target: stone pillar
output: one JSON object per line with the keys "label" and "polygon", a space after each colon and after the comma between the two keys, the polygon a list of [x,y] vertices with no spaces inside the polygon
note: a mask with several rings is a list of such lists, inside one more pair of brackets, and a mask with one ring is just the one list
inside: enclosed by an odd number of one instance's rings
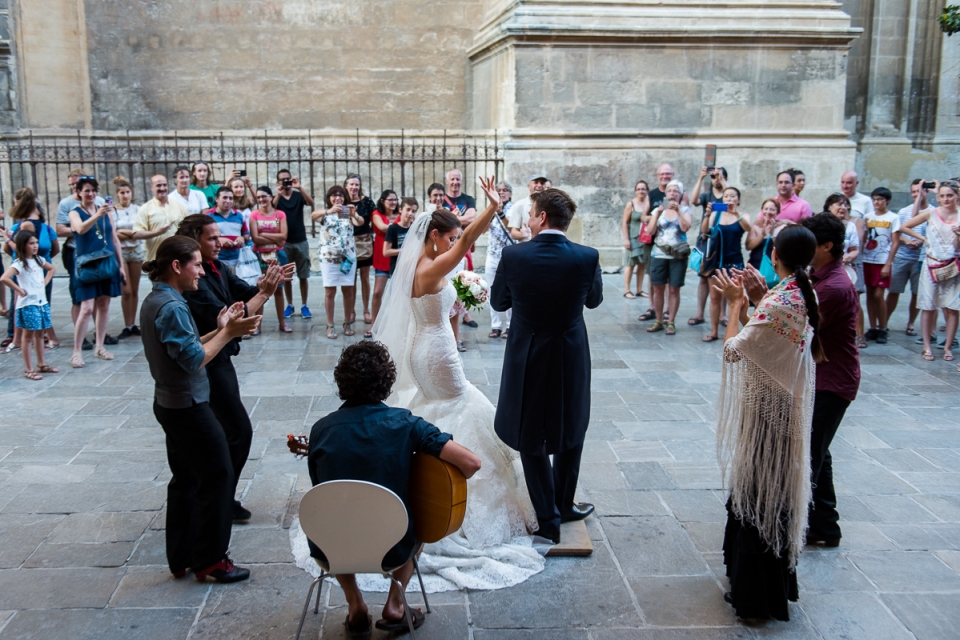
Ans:
{"label": "stone pillar", "polygon": [[24,127],[38,127],[91,128],[91,109],[84,0],[15,0],[15,33],[19,75],[21,120]]}
{"label": "stone pillar", "polygon": [[774,194],[775,174],[794,165],[807,173],[808,195],[816,208],[833,189],[843,170],[853,166],[855,147],[843,129],[846,50],[859,31],[850,27],[850,19],[830,0],[802,2],[747,2],[708,6],[689,0],[665,4],[651,0],[616,5],[600,2],[494,2],[488,4],[487,19],[469,53],[472,65],[474,126],[506,130],[506,178],[521,185],[531,170],[545,170],[555,186],[571,190],[583,213],[576,233],[583,242],[601,248],[607,265],[619,259],[621,212],[637,178],[651,181],[660,162],[670,162],[689,189],[699,172],[706,143],[718,145],[718,163],[728,169],[731,184],[743,188],[745,211],[755,212],[764,198]]}

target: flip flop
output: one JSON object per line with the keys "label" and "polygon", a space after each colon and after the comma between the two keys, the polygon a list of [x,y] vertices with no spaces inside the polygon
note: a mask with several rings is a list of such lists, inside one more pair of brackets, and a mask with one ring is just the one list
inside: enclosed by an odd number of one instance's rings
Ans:
{"label": "flip flop", "polygon": [[635,299],[636,295],[632,292],[627,291],[629,292],[624,293],[622,297],[629,299]]}
{"label": "flip flop", "polygon": [[356,629],[349,624],[349,614],[345,619],[344,625],[350,638],[354,640],[367,640],[371,637],[372,629],[372,616],[366,616],[366,624],[364,628]]}
{"label": "flip flop", "polygon": [[637,293],[637,296],[641,298],[648,298],[649,296],[647,293],[641,290],[641,291]]}
{"label": "flip flop", "polygon": [[693,326],[699,325],[705,323],[705,319],[691,318],[688,321],[688,325]]}
{"label": "flip flop", "polygon": [[[374,624],[377,629],[389,632],[401,632],[409,630],[405,617],[397,621],[388,621],[384,619],[379,620]],[[420,628],[425,620],[425,615],[417,609],[410,609],[413,626],[415,630]]]}
{"label": "flip flop", "polygon": [[906,336],[914,336],[918,335],[917,331],[911,326],[908,326],[905,331]]}
{"label": "flip flop", "polygon": [[935,358],[932,352],[933,351],[923,351],[921,355],[924,360],[927,361],[933,361]]}
{"label": "flip flop", "polygon": [[719,340],[720,338],[717,336],[707,335],[709,336],[704,336],[702,340],[703,342],[707,343]]}

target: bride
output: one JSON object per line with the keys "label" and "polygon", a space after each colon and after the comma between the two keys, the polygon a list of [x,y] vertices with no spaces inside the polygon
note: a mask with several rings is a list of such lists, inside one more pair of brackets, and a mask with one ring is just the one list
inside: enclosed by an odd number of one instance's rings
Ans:
{"label": "bride", "polygon": [[[468,481],[468,497],[465,518],[460,531],[436,543],[426,545],[419,562],[427,592],[461,589],[499,589],[517,584],[542,570],[545,563],[527,532],[538,524],[527,492],[517,454],[499,440],[494,431],[495,407],[465,376],[448,315],[458,297],[448,277],[490,223],[500,204],[493,177],[479,180],[490,204],[464,231],[457,216],[444,209],[419,215],[409,229],[372,333],[388,348],[399,372],[389,404],[406,408],[454,437],[455,441],[471,450],[482,460],[481,470]],[[293,546],[298,565],[313,573],[315,564],[297,548],[306,548],[306,538],[299,532]],[[360,581],[361,590],[386,590],[388,583],[380,578]]]}

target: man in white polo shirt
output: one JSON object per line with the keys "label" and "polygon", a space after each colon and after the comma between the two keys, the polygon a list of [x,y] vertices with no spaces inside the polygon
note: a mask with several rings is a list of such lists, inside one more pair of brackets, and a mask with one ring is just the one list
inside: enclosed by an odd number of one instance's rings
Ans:
{"label": "man in white polo shirt", "polygon": [[851,206],[850,219],[862,218],[869,213],[874,213],[874,208],[872,198],[865,194],[858,192],[859,179],[856,171],[848,171],[841,175],[841,192],[850,200]]}
{"label": "man in white polo shirt", "polygon": [[[523,242],[530,240],[531,236],[527,223],[529,219],[531,206],[532,205],[531,198],[528,196],[520,200],[516,201],[510,210],[508,224],[512,237],[516,240]],[[541,173],[533,174],[529,179],[527,186],[530,194],[539,193],[545,190],[549,181],[547,177]]]}

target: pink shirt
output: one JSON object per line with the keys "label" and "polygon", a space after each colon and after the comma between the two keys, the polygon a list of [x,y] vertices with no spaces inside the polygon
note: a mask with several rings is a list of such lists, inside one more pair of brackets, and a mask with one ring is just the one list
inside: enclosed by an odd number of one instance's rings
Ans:
{"label": "pink shirt", "polygon": [[786,202],[782,201],[778,195],[777,199],[780,205],[780,212],[776,220],[788,220],[792,222],[797,223],[806,218],[812,216],[812,211],[808,202],[793,194]]}

